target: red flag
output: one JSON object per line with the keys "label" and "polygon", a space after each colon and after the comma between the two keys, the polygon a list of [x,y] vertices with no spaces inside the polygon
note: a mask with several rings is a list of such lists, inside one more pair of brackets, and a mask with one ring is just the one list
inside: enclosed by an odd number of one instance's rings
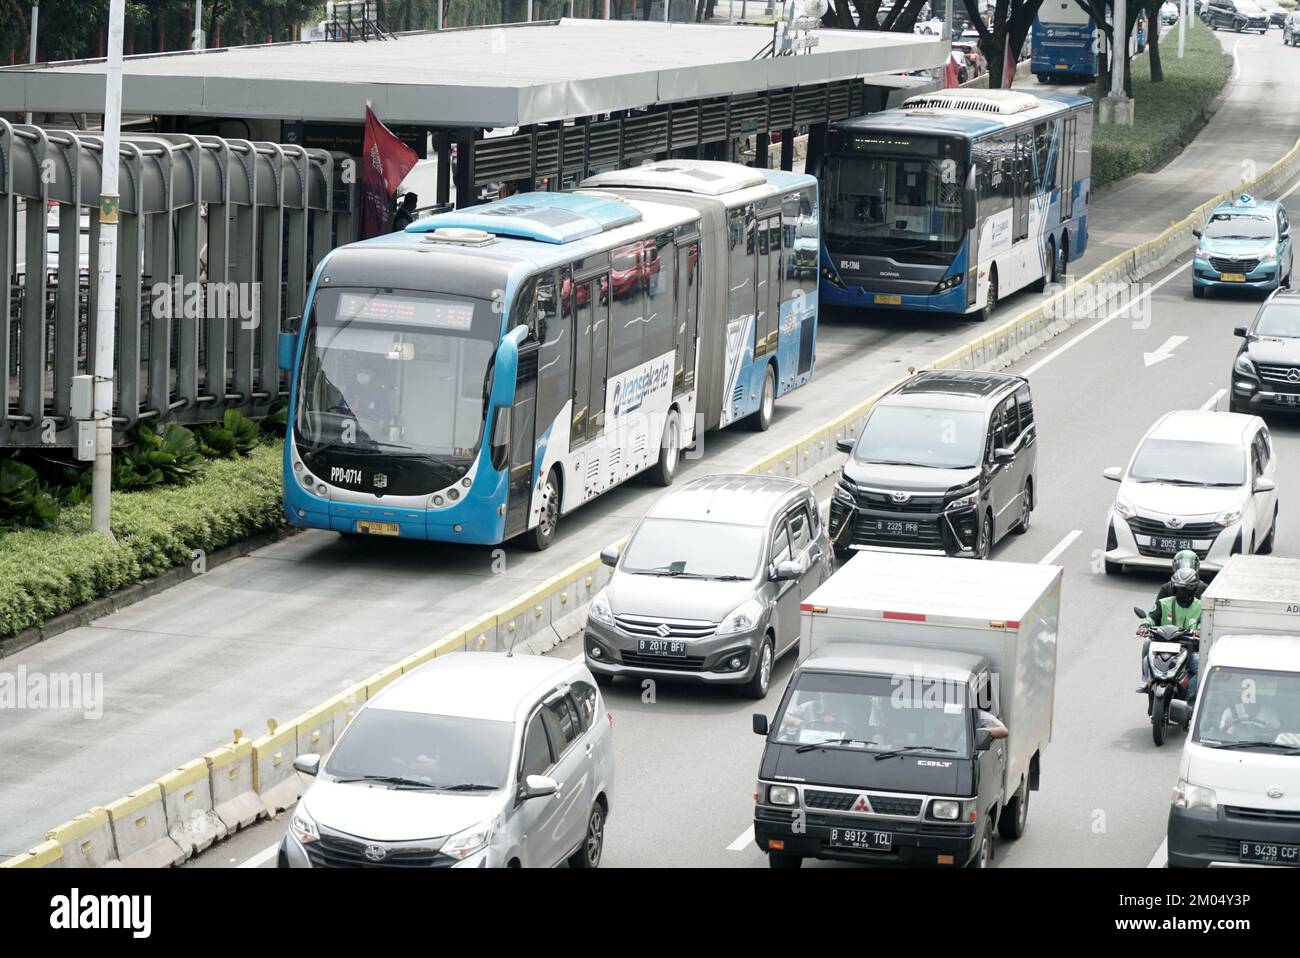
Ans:
{"label": "red flag", "polygon": [[1010,34],[1006,37],[1005,60],[1002,87],[1009,90],[1012,87],[1015,77],[1017,66],[1017,59],[1013,53]]}
{"label": "red flag", "polygon": [[953,88],[959,86],[959,76],[956,64],[950,54],[944,69],[943,84],[943,89]]}
{"label": "red flag", "polygon": [[417,154],[403,143],[381,123],[367,103],[363,149],[360,199],[361,203],[361,223],[360,238],[364,239],[390,232],[391,207],[398,186],[418,160]]}

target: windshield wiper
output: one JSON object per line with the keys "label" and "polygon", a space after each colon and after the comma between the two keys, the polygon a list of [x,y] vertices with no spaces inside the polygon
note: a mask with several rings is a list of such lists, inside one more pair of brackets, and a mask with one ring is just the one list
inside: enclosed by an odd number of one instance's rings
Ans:
{"label": "windshield wiper", "polygon": [[461,784],[433,786],[435,788],[446,791],[496,791],[500,786],[486,784],[470,783],[459,783]]}
{"label": "windshield wiper", "polygon": [[1222,743],[1213,743],[1203,742],[1207,747],[1228,750],[1241,750],[1259,748],[1272,748],[1285,750],[1280,754],[1291,755],[1300,755],[1300,748],[1273,742],[1253,741]]}
{"label": "windshield wiper", "polygon": [[624,570],[636,574],[647,574],[660,576],[694,578],[699,579],[710,577],[697,573],[689,573],[685,571],[685,561],[679,561],[663,566],[646,569],[630,569]]}
{"label": "windshield wiper", "polygon": [[806,743],[795,748],[796,753],[803,753],[812,750],[846,745],[854,743],[867,744],[865,740],[850,738],[842,738],[838,739],[832,739],[816,743]]}
{"label": "windshield wiper", "polygon": [[437,787],[429,783],[400,776],[382,775],[363,775],[350,778],[337,779],[335,784],[348,784],[361,782],[386,784],[397,786],[427,789],[433,789]]}
{"label": "windshield wiper", "polygon": [[929,745],[910,745],[877,753],[873,757],[878,761],[887,758],[895,757],[906,752],[923,751],[955,754],[955,750],[947,748]]}

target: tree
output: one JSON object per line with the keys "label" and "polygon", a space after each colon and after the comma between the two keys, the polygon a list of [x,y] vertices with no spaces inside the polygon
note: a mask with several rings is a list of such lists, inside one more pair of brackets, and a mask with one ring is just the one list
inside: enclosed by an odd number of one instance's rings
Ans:
{"label": "tree", "polygon": [[883,18],[879,17],[883,0],[828,0],[829,6],[822,19],[824,25],[831,28],[895,32],[911,32],[922,9],[928,4],[929,0],[898,0]]}
{"label": "tree", "polygon": [[1009,42],[1010,49],[1018,52],[1023,45],[1043,0],[996,0],[990,23],[985,23],[977,6],[977,0],[963,0],[972,26],[979,34],[978,46],[988,64],[990,89],[996,89],[1002,87],[1004,65]]}

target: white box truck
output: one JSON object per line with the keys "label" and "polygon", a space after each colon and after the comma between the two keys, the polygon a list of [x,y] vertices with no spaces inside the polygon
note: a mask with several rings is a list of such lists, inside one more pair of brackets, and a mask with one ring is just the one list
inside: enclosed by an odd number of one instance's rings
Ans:
{"label": "white box truck", "polygon": [[1199,689],[1171,803],[1167,834],[1168,864],[1172,867],[1203,867],[1211,865],[1255,865],[1300,866],[1300,559],[1238,554],[1226,563],[1202,598]]}
{"label": "white box truck", "polygon": [[859,552],[802,603],[801,657],[772,722],[763,714],[754,715],[754,731],[766,737],[756,796],[755,839],[773,867],[797,867],[805,857],[867,862],[983,867],[992,858],[994,833],[1014,839],[1025,829],[1030,791],[1038,789],[1042,751],[1051,739],[1061,579],[1060,567],[891,553]]}

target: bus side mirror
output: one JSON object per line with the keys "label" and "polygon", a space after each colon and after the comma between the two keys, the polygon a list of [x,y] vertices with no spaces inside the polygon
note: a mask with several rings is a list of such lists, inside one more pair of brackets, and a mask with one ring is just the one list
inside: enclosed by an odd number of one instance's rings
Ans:
{"label": "bus side mirror", "polygon": [[295,332],[280,332],[278,339],[278,366],[280,370],[292,372],[295,359],[297,336]]}
{"label": "bus side mirror", "polygon": [[499,471],[505,468],[508,463],[512,416],[512,408],[505,406],[498,406],[495,411],[490,444],[490,457],[493,468]]}
{"label": "bus side mirror", "polygon": [[976,195],[974,191],[968,189],[963,194],[962,212],[963,214],[963,230],[968,231],[975,229],[977,216]]}

